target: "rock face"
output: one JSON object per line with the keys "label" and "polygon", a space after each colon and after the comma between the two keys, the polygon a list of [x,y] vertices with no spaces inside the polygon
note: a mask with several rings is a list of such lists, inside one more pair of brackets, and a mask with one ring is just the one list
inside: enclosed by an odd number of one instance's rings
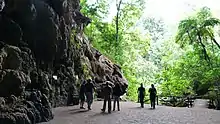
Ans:
{"label": "rock face", "polygon": [[[51,107],[54,107],[73,104],[74,105],[78,105],[78,92],[80,84],[83,80],[93,79],[97,88],[101,86],[103,82],[108,81],[119,84],[122,90],[121,95],[123,95],[127,88],[127,82],[121,72],[121,68],[117,65],[113,63],[92,46],[83,32],[83,28],[91,22],[91,20],[80,13],[79,0],[0,0],[0,123],[15,124],[13,123],[24,124],[32,124],[52,119],[53,115],[51,111]],[[98,92],[98,97],[102,95]]]}

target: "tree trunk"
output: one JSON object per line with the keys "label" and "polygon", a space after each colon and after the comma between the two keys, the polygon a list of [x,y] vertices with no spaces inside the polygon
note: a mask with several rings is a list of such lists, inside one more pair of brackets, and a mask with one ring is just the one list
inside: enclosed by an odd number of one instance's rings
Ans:
{"label": "tree trunk", "polygon": [[116,36],[115,49],[115,56],[117,56],[118,48],[117,50],[119,43],[119,19],[120,9],[122,1],[122,0],[119,1],[119,4],[118,1],[119,0],[116,0],[117,13],[116,18],[116,23],[115,21],[116,25]]}

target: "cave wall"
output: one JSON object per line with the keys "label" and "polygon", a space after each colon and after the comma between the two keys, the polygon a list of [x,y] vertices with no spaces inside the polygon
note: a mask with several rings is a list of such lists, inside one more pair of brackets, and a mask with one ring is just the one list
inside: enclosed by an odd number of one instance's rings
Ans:
{"label": "cave wall", "polygon": [[[0,110],[13,113],[20,112],[21,115],[23,113],[19,111],[14,111],[18,106],[23,105],[23,109],[27,109],[26,113],[29,112],[28,108],[32,108],[35,106],[35,116],[41,112],[41,108],[48,108],[43,111],[50,111],[52,107],[62,106],[72,102],[73,106],[78,104],[78,91],[81,82],[90,78],[94,80],[97,88],[99,88],[102,83],[108,80],[114,83],[119,83],[124,94],[127,88],[127,82],[121,72],[121,68],[117,65],[113,63],[92,46],[83,31],[86,25],[92,22],[80,12],[79,0],[0,0],[0,108],[4,108]],[[52,119],[52,113],[48,112],[48,116],[40,114],[36,122],[46,120]],[[43,99],[41,100],[37,100],[41,106],[33,104],[36,99]],[[0,124],[1,122],[1,118],[6,118],[6,114],[0,114]],[[5,109],[9,104],[5,103],[12,103],[10,107],[15,109]],[[27,102],[32,102],[32,107]],[[27,118],[31,121],[30,114]],[[15,120],[18,115],[14,115]],[[47,119],[38,119],[41,117]],[[97,96],[100,96],[99,91]]]}

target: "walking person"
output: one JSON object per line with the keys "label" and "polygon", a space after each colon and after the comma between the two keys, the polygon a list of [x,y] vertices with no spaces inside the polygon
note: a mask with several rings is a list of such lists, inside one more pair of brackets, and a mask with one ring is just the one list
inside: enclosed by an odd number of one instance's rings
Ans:
{"label": "walking person", "polygon": [[142,82],[141,85],[138,89],[139,98],[140,102],[142,108],[144,108],[144,103],[145,91],[145,87],[144,89]]}
{"label": "walking person", "polygon": [[104,96],[104,100],[103,107],[101,110],[103,111],[101,112],[105,112],[106,107],[106,103],[108,100],[108,113],[111,113],[111,98],[112,94],[113,90],[112,92],[112,87],[110,86],[109,81],[106,81],[106,83],[103,89],[102,90]]}
{"label": "walking person", "polygon": [[93,95],[95,88],[93,83],[91,79],[89,79],[85,85],[85,92],[87,104],[88,106],[88,110],[91,110],[91,105],[93,101]]}
{"label": "walking person", "polygon": [[79,97],[80,95],[80,109],[86,109],[84,108],[85,96],[85,87],[86,81],[84,80],[81,85],[80,90]]}
{"label": "walking person", "polygon": [[155,109],[155,105],[156,97],[157,92],[156,89],[153,84],[151,84],[151,88],[149,88],[150,97],[151,107],[151,108]]}
{"label": "walking person", "polygon": [[119,100],[120,102],[121,89],[119,84],[117,83],[114,88],[113,93],[114,103],[113,107],[113,111],[115,111],[115,108],[117,102],[117,107],[118,111],[120,111]]}

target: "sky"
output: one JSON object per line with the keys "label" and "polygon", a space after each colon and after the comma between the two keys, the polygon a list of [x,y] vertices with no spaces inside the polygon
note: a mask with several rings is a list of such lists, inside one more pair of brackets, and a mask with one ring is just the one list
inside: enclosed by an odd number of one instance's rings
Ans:
{"label": "sky", "polygon": [[143,17],[149,17],[147,16],[153,17],[151,16],[163,19],[168,28],[169,29],[167,29],[171,36],[175,31],[176,33],[177,29],[179,21],[180,21],[193,14],[197,10],[205,6],[209,7],[210,8],[212,12],[214,17],[220,18],[220,9],[219,4],[220,6],[220,0],[146,0],[146,3]]}
{"label": "sky", "polygon": [[145,7],[146,7],[144,16],[150,16],[161,17],[165,22],[165,23],[173,25],[177,23],[182,19],[190,15],[195,11],[193,10],[198,10],[198,9],[203,7],[205,6],[210,7],[215,17],[220,17],[220,9],[219,4],[220,6],[220,0],[146,0],[146,3]]}

